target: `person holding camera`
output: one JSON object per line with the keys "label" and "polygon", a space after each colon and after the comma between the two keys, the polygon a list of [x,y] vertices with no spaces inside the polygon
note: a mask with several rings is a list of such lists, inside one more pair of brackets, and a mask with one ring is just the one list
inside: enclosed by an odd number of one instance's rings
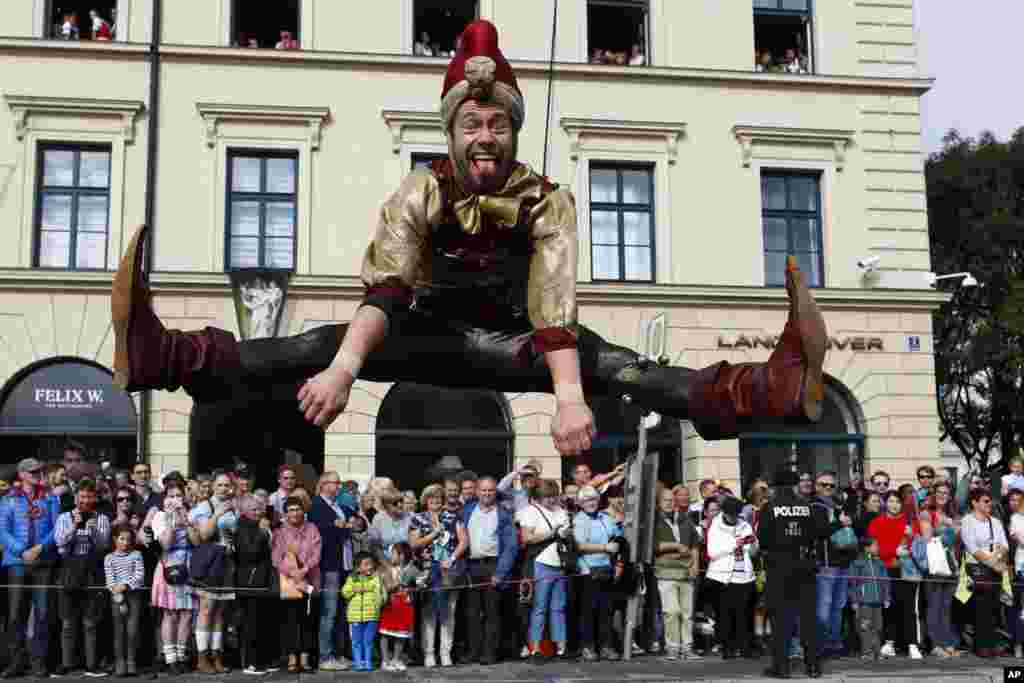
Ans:
{"label": "person holding camera", "polygon": [[162,510],[153,515],[151,528],[163,551],[161,558],[153,577],[152,606],[162,609],[161,628],[161,639],[165,661],[171,675],[183,675],[186,671],[186,648],[192,628],[192,611],[195,602],[189,584],[188,566],[192,547],[199,542],[199,531],[190,523],[184,489],[180,484],[172,483],[164,491]]}
{"label": "person holding camera", "polygon": [[556,481],[544,478],[535,489],[534,500],[515,515],[523,534],[523,539],[527,547],[527,570],[534,580],[534,596],[529,628],[529,639],[532,656],[538,661],[542,658],[541,645],[546,620],[550,630],[551,640],[555,642],[557,657],[564,657],[567,651],[566,608],[567,585],[559,545],[572,535],[568,515],[559,503],[559,488]]}
{"label": "person holding camera", "polygon": [[66,675],[75,665],[75,644],[78,631],[82,629],[86,669],[84,674],[89,677],[106,676],[98,667],[97,639],[98,626],[103,617],[106,597],[106,592],[98,587],[105,585],[103,559],[111,543],[111,525],[108,516],[96,511],[98,497],[96,483],[84,478],[78,483],[75,509],[59,515],[55,530],[55,541],[63,563],[60,582],[63,587],[58,600],[61,623],[62,662],[59,675]]}

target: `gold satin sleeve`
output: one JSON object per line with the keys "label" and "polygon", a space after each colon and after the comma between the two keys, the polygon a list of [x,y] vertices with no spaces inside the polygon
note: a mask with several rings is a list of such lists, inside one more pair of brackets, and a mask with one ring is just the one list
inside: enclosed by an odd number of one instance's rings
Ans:
{"label": "gold satin sleeve", "polygon": [[411,290],[422,278],[430,240],[430,226],[438,222],[442,210],[441,195],[437,181],[429,171],[414,171],[405,178],[399,188],[383,204],[373,238],[365,253],[361,271],[361,278],[368,291],[383,288],[407,288]]}
{"label": "gold satin sleeve", "polygon": [[556,328],[575,337],[575,329],[577,322],[576,288],[578,255],[577,218],[574,198],[570,192],[564,189],[551,192],[531,210],[533,251],[530,261],[527,294],[528,315],[533,328],[540,332]]}

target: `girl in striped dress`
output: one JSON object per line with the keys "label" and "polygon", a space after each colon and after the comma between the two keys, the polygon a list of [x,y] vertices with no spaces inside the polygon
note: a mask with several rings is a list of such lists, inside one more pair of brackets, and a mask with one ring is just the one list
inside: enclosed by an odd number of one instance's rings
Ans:
{"label": "girl in striped dress", "polygon": [[198,533],[190,526],[183,489],[177,486],[170,486],[165,492],[163,510],[153,516],[152,524],[155,537],[159,540],[163,552],[153,580],[152,605],[162,609],[161,632],[165,659],[172,675],[181,675],[185,673],[186,646],[192,629],[193,596],[187,581],[187,568],[192,546],[198,538]]}

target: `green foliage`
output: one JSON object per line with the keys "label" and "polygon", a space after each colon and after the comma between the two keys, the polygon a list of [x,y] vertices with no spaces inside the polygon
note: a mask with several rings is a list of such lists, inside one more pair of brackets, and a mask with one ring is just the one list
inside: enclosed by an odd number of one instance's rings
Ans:
{"label": "green foliage", "polygon": [[997,141],[991,133],[983,133],[978,139],[964,138],[952,130],[944,139],[944,149],[926,161],[929,231],[933,269],[937,274],[970,271],[980,283],[978,287],[955,289],[952,301],[939,311],[935,319],[936,380],[940,388],[938,406],[943,432],[964,454],[971,466],[982,469],[1003,464],[1016,452],[1024,434],[1024,274],[1024,126],[1006,142]]}

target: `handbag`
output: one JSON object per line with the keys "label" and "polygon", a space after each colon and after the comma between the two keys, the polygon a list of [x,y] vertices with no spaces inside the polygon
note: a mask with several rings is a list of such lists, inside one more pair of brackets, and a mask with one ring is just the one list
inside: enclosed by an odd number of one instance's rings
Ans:
{"label": "handbag", "polygon": [[932,538],[927,545],[927,571],[932,576],[952,576],[952,572],[947,553],[941,539],[937,538]]}
{"label": "handbag", "polygon": [[[573,573],[576,569],[578,558],[578,550],[575,539],[574,534],[570,533],[568,537],[564,538],[556,534],[555,539],[545,544],[537,550],[532,559],[534,559],[553,542],[556,546],[559,557],[562,570],[567,573]],[[550,530],[554,532],[555,530],[548,519],[539,506],[533,505],[547,524]],[[532,573],[532,562],[530,562],[530,570]],[[570,529],[571,527],[571,517],[570,519]]]}
{"label": "handbag", "polygon": [[852,527],[844,526],[833,533],[830,538],[831,543],[838,549],[843,550],[847,550],[853,548],[858,547],[859,543],[855,532]]}
{"label": "handbag", "polygon": [[[972,589],[976,592],[986,592],[997,590],[1001,585],[1001,577],[997,572],[986,564],[979,562],[968,562],[966,565],[968,576],[972,585]],[[990,551],[994,545],[994,534],[991,518],[989,518],[990,542]]]}
{"label": "handbag", "polygon": [[163,564],[163,574],[165,582],[171,586],[179,586],[187,584],[189,580],[188,566],[184,563],[168,564]]}
{"label": "handbag", "polygon": [[602,566],[598,567],[590,567],[590,576],[594,581],[605,582],[612,580],[612,568],[607,566]]}
{"label": "handbag", "polygon": [[[283,572],[279,572],[279,592],[281,600],[297,600],[306,597],[306,593],[301,589],[298,583],[293,580]],[[295,566],[299,566],[299,562],[297,556],[292,553],[287,553],[285,557],[285,564],[290,559]]]}

